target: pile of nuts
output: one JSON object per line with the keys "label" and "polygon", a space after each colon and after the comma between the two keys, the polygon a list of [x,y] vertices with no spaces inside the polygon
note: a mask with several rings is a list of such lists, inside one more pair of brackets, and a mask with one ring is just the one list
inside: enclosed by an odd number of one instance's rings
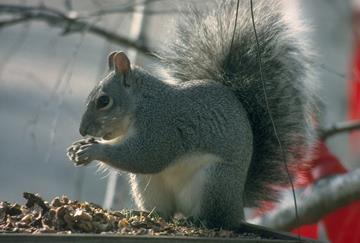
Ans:
{"label": "pile of nuts", "polygon": [[25,205],[21,205],[16,203],[0,202],[0,233],[30,233],[34,234],[45,233],[55,233],[60,234],[83,233],[112,234],[129,235],[149,235],[158,236],[162,235],[173,236],[226,237],[255,237],[251,234],[245,235],[226,230],[207,229],[203,227],[194,227],[185,220],[178,220],[166,221],[160,217],[154,212],[149,212],[129,210],[115,211],[108,211],[95,204],[87,202],[81,202],[74,200],[70,200],[67,196],[56,197],[49,203],[43,200],[39,195],[25,192],[23,196],[27,201]]}

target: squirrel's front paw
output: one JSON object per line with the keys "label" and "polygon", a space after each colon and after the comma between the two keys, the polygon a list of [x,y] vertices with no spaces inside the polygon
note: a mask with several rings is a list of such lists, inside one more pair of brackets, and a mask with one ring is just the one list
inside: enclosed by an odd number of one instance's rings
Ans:
{"label": "squirrel's front paw", "polygon": [[83,139],[74,143],[68,148],[67,152],[67,156],[68,156],[70,160],[74,162],[76,166],[85,165],[86,165],[97,158],[101,151],[101,144],[97,143],[94,139]]}

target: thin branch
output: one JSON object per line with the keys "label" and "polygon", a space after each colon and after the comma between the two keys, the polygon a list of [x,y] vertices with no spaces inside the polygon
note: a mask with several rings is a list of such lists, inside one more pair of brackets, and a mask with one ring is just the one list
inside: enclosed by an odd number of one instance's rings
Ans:
{"label": "thin branch", "polygon": [[[155,2],[165,1],[167,0],[150,0],[152,1],[146,0],[148,1],[139,1],[141,2],[135,1],[131,1],[131,4],[123,4],[120,6],[112,6],[109,8],[105,8],[92,12],[86,13],[82,13],[80,18],[85,18],[94,16],[105,15],[121,13],[136,12],[138,12],[138,8],[136,8],[136,6],[141,5],[148,5]],[[165,10],[148,10],[147,8],[147,10],[143,12],[141,10],[141,13],[145,15],[158,14],[169,14],[178,12],[178,10],[171,9]]]}
{"label": "thin branch", "polygon": [[330,137],[339,133],[345,132],[349,132],[355,130],[359,130],[360,128],[360,120],[355,120],[357,121],[348,121],[344,122],[336,123],[330,127],[325,129],[320,130],[320,138],[322,138],[324,140]]}
{"label": "thin branch", "polygon": [[347,205],[357,200],[360,200],[360,168],[343,175],[339,175],[323,179],[319,181],[314,185],[306,189],[299,199],[298,204],[298,208],[299,218],[296,218],[294,210],[292,205],[277,209],[276,209],[262,217],[254,220],[251,222],[258,224],[281,230],[291,230],[301,226],[318,222],[325,215],[337,209]]}
{"label": "thin branch", "polygon": [[21,16],[23,17],[13,18],[9,20],[3,21],[0,22],[0,28],[5,28],[5,27],[21,23],[25,22],[30,18],[26,16]]}
{"label": "thin branch", "polygon": [[319,64],[320,68],[321,68],[326,71],[342,79],[341,80],[342,82],[345,78],[346,79],[347,76],[344,74],[333,69],[325,64]]}
{"label": "thin branch", "polygon": [[122,45],[133,48],[144,54],[148,55],[152,55],[152,50],[138,41],[135,41],[123,36],[116,34],[111,31],[96,25],[92,25],[87,21],[79,19],[73,12],[63,12],[59,10],[42,5],[37,7],[32,6],[32,7],[16,5],[6,4],[0,4],[0,14],[6,15],[10,14],[15,15],[18,17],[11,20],[0,21],[0,27],[7,27],[24,22],[35,21],[42,21],[46,23],[51,26],[62,28],[64,29],[63,35],[80,32],[88,26],[91,26],[88,31],[93,34],[106,39],[113,44]]}
{"label": "thin branch", "polygon": [[[148,1],[150,0],[146,1],[143,1],[139,2],[135,1],[131,1],[131,4],[121,4],[121,6],[110,6],[110,8],[103,8],[99,10],[92,12],[81,12],[80,16],[82,16],[79,18],[86,18],[94,16],[105,15],[121,13],[136,12],[140,11],[136,8],[136,6],[141,5],[148,5],[157,2],[166,1],[171,2],[168,0],[154,0]],[[169,14],[178,13],[180,9],[176,8],[175,9],[157,10],[150,10],[148,9],[143,12],[144,15],[150,15],[157,14],[155,15],[164,14]],[[187,13],[187,11],[182,10],[181,12],[182,14]],[[205,2],[210,0],[201,0]],[[101,4],[97,3],[95,4],[99,5]],[[198,0],[199,3],[200,0]]]}

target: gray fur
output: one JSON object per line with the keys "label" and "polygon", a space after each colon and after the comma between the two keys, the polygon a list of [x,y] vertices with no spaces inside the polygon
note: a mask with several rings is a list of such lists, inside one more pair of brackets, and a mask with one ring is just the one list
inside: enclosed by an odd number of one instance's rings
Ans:
{"label": "gray fur", "polygon": [[[232,49],[229,53],[235,10],[235,1],[226,1],[216,9],[203,14],[195,10],[178,25],[176,38],[162,56],[169,75],[178,82],[172,84],[165,82],[137,67],[132,67],[130,74],[122,75],[112,72],[94,88],[90,95],[80,129],[82,135],[115,138],[122,136],[122,140],[99,143],[76,142],[69,149],[68,155],[78,166],[97,159],[115,168],[132,173],[132,190],[139,208],[150,210],[154,207],[162,216],[170,216],[177,212],[200,219],[209,227],[238,227],[243,219],[243,206],[254,206],[261,200],[276,199],[272,185],[286,183],[281,153],[266,107],[259,72],[254,35],[248,4],[240,4],[238,27]],[[313,90],[308,86],[309,72],[308,57],[301,39],[294,39],[292,26],[285,23],[274,1],[256,1],[255,13],[270,109],[288,162],[302,161],[309,147],[313,133],[310,122],[310,115],[313,110]],[[107,110],[96,110],[96,103],[99,95],[104,93],[112,97],[113,103]],[[181,188],[163,184],[171,178],[189,178],[189,181],[180,181]],[[210,160],[194,168],[189,164],[205,158]],[[148,184],[143,181],[144,175],[151,175]],[[125,79],[130,86],[124,86]],[[189,198],[180,195],[194,196]]]}
{"label": "gray fur", "polygon": [[262,200],[276,200],[276,192],[272,184],[288,184],[283,161],[283,155],[290,166],[294,162],[301,162],[308,154],[309,148],[313,141],[315,133],[311,124],[312,118],[316,112],[314,81],[312,77],[311,61],[312,56],[307,45],[306,34],[302,25],[294,19],[287,19],[279,0],[256,0],[254,4],[254,11],[255,23],[259,41],[263,73],[270,110],[284,151],[284,156],[281,152],[266,106],[259,68],[256,41],[251,16],[249,1],[240,1],[239,16],[233,45],[231,53],[229,49],[233,32],[236,5],[234,1],[225,1],[213,10],[205,11],[193,10],[193,14],[183,16],[177,28],[176,38],[163,53],[162,59],[170,76],[177,78],[181,83],[197,79],[210,79],[231,87],[246,110],[251,124],[254,137],[254,152],[245,187],[246,205],[251,206]]}

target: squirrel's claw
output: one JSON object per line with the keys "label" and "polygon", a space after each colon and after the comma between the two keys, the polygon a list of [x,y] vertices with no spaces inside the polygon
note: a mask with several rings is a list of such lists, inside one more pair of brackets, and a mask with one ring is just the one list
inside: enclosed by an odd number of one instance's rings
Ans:
{"label": "squirrel's claw", "polygon": [[76,143],[74,144],[68,148],[68,152],[67,154],[70,160],[72,160],[76,166],[86,165],[97,158],[99,155],[101,149],[99,148],[100,144],[96,143],[90,143],[84,144]]}
{"label": "squirrel's claw", "polygon": [[70,160],[73,161],[76,166],[79,166],[86,165],[92,161],[95,154],[93,152],[90,157],[88,146],[89,147],[92,145],[98,144],[96,140],[93,138],[85,138],[87,139],[82,139],[75,142],[67,149],[67,155]]}

